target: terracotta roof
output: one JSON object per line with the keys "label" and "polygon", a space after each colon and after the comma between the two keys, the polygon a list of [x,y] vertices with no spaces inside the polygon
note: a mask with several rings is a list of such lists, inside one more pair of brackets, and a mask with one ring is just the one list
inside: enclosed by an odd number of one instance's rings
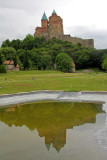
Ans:
{"label": "terracotta roof", "polygon": [[75,63],[73,62],[72,61],[72,66],[75,67]]}
{"label": "terracotta roof", "polygon": [[[13,61],[7,60],[3,62],[3,64],[8,65],[14,65],[14,61],[12,60]],[[19,65],[17,63],[16,68],[19,68]]]}
{"label": "terracotta roof", "polygon": [[19,68],[19,65],[17,63],[16,68]]}
{"label": "terracotta roof", "polygon": [[12,65],[14,65],[14,61],[7,60],[3,62],[3,64]]}

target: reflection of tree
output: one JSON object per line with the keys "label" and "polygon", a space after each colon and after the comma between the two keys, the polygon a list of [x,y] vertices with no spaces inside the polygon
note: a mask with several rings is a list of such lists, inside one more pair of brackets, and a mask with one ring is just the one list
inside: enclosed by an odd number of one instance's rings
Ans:
{"label": "reflection of tree", "polygon": [[55,149],[58,151],[66,144],[66,129],[73,128],[73,126],[77,126],[86,123],[95,123],[96,119],[96,114],[103,111],[101,110],[102,104],[81,103],[63,102],[36,102],[36,103],[13,106],[8,108],[1,109],[0,112],[0,121],[4,122],[6,124],[11,127],[12,125],[19,126],[21,126],[20,127],[24,125],[28,127],[31,131],[35,129],[36,128],[38,132],[40,137],[44,137],[45,135],[45,143],[48,150],[49,150],[51,143]]}

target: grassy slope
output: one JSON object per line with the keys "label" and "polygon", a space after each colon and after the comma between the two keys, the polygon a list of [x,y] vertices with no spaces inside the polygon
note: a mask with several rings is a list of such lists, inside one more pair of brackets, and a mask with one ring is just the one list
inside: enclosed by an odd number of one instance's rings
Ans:
{"label": "grassy slope", "polygon": [[[9,72],[5,74],[0,74],[0,87],[3,87],[1,88],[0,89],[0,94],[5,94],[22,92],[26,92],[40,90],[55,90],[74,91],[107,91],[107,74],[105,73],[100,73],[96,74],[95,72],[91,73],[64,73],[56,71],[22,71],[18,72]],[[32,80],[32,77],[35,77],[35,80]]]}

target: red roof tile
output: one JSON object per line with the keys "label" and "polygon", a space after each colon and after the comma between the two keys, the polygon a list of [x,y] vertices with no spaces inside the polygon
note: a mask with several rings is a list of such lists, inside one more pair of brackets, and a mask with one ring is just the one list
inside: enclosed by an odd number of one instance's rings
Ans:
{"label": "red roof tile", "polygon": [[[14,61],[12,60],[13,61],[7,60],[3,62],[3,64],[8,65],[14,65]],[[19,65],[17,63],[16,68],[19,68]]]}
{"label": "red roof tile", "polygon": [[19,68],[19,65],[17,63],[16,68]]}
{"label": "red roof tile", "polygon": [[75,63],[73,62],[72,61],[72,66],[75,67]]}
{"label": "red roof tile", "polygon": [[14,61],[12,60],[13,61],[7,60],[3,62],[3,64],[12,65],[14,65]]}

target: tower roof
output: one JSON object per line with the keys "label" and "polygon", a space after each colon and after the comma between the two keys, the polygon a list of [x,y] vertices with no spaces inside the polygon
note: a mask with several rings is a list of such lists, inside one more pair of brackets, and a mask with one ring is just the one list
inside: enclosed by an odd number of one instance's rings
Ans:
{"label": "tower roof", "polygon": [[45,12],[44,13],[41,20],[48,20],[46,15]]}
{"label": "tower roof", "polygon": [[51,144],[52,143],[48,144],[45,144],[47,149],[49,150],[47,151],[49,151]]}
{"label": "tower roof", "polygon": [[57,11],[53,10],[52,14],[56,14],[56,12]]}

